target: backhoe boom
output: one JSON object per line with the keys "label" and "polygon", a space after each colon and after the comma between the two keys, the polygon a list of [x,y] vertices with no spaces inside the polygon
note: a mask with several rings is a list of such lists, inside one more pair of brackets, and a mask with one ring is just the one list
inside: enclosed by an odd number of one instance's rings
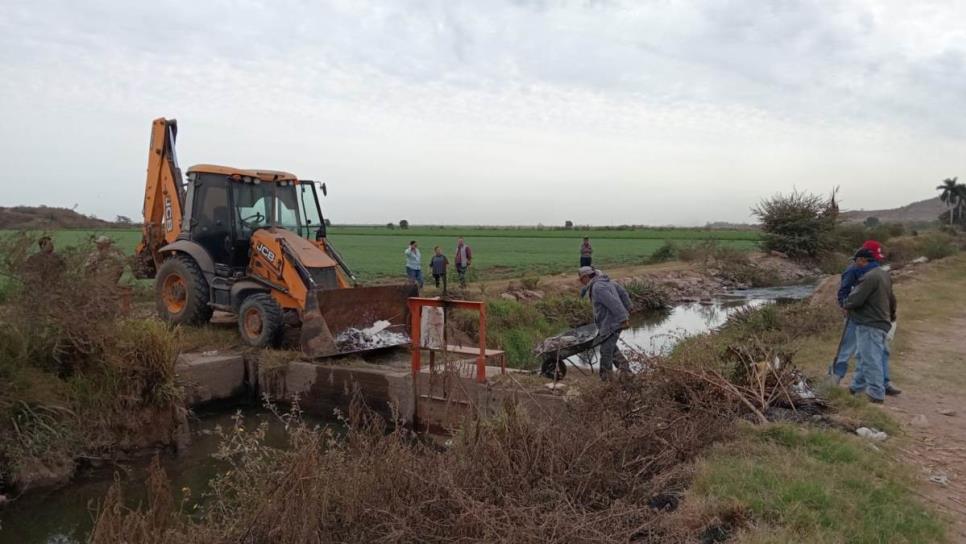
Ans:
{"label": "backhoe boom", "polygon": [[184,192],[181,173],[175,152],[175,142],[177,134],[177,121],[163,118],[153,120],[150,140],[143,212],[143,226],[142,239],[136,250],[136,262],[135,275],[140,278],[153,278],[162,260],[159,250],[165,245],[175,241],[181,232],[184,203]]}

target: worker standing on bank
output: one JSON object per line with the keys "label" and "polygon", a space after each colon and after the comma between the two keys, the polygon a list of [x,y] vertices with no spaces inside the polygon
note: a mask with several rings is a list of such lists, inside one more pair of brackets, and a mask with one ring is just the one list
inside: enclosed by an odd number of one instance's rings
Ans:
{"label": "worker standing on bank", "polygon": [[95,251],[90,254],[85,264],[85,271],[89,274],[110,285],[116,285],[120,279],[123,273],[125,262],[123,254],[113,246],[113,242],[111,238],[101,235],[95,241],[96,247]]}
{"label": "worker standing on bank", "polygon": [[38,241],[39,251],[26,259],[23,265],[22,277],[25,283],[32,291],[41,291],[45,288],[56,284],[65,271],[65,260],[55,252],[54,244],[50,236],[43,236]]}
{"label": "worker standing on bank", "polygon": [[464,239],[462,236],[458,238],[455,260],[455,264],[459,280],[460,288],[466,288],[466,276],[467,270],[471,263],[473,257],[471,248],[464,242]]}
{"label": "worker standing on bank", "polygon": [[421,267],[421,253],[415,240],[411,240],[408,248],[404,252],[406,264],[405,265],[407,277],[409,280],[417,284],[420,289],[424,286]]}
{"label": "worker standing on bank", "polygon": [[[896,318],[896,299],[893,292],[889,273],[880,267],[873,267],[864,273],[842,305],[848,312],[848,319],[854,320],[857,356],[856,371],[849,389],[852,394],[864,393],[872,403],[883,403],[885,390],[882,361],[886,350],[887,336]],[[872,251],[863,247],[854,256],[855,266],[862,268],[875,261],[875,257]]]}
{"label": "worker standing on bank", "polygon": [[436,288],[440,288],[440,283],[442,280],[442,289],[444,294],[447,292],[447,267],[449,263],[448,259],[442,252],[441,246],[435,246],[434,250],[435,254],[431,259],[430,265]]}
{"label": "worker standing on bank", "polygon": [[593,250],[588,237],[584,237],[580,249],[580,267],[588,266],[592,266],[592,256]]}
{"label": "worker standing on bank", "polygon": [[627,360],[617,347],[621,332],[628,327],[629,311],[632,304],[624,287],[610,280],[608,276],[590,266],[579,267],[579,280],[582,285],[581,296],[589,296],[592,303],[595,324],[599,330],[596,342],[600,347],[600,378],[607,381],[611,376],[615,365],[622,370],[627,370]]}
{"label": "worker standing on bank", "polygon": [[[871,269],[881,267],[888,272],[888,265],[883,264],[885,256],[880,243],[874,240],[868,240],[862,244],[862,248],[871,251],[872,259],[868,261],[864,267],[858,267],[853,261],[842,274],[840,287],[837,293],[837,301],[842,310],[846,315],[844,327],[837,352],[829,371],[830,378],[837,386],[847,373],[849,360],[856,352],[855,322],[847,318],[847,311],[843,306],[846,299],[863,275]],[[896,324],[893,320],[890,329],[882,362],[885,395],[894,396],[901,394],[901,390],[894,386],[891,382],[889,368],[890,354],[891,350],[889,344],[895,332]]]}

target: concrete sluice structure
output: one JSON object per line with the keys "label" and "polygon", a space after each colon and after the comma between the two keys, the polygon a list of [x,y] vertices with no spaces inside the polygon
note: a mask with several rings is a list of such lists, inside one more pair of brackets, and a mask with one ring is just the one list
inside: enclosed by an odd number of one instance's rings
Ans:
{"label": "concrete sluice structure", "polygon": [[[297,397],[302,412],[322,417],[332,417],[336,410],[346,413],[356,392],[360,393],[369,407],[392,422],[435,432],[444,432],[457,426],[468,417],[496,415],[509,400],[539,411],[558,404],[564,398],[539,385],[523,385],[529,376],[511,370],[502,374],[501,351],[486,350],[485,382],[477,381],[477,357],[456,346],[446,356],[447,362],[436,361],[421,367],[414,381],[410,350],[394,349],[364,357],[345,357],[310,361],[300,360],[260,365],[255,357],[232,353],[188,353],[180,355],[176,368],[178,383],[184,387],[186,404],[190,407],[247,403],[261,403],[265,399],[285,405]],[[423,360],[433,361],[438,353],[422,350]]]}

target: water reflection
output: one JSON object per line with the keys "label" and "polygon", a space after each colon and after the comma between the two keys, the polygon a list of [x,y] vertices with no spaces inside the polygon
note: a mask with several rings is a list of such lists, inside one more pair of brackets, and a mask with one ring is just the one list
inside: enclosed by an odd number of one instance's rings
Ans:
{"label": "water reflection", "polygon": [[[87,541],[98,502],[102,500],[113,481],[114,473],[118,472],[124,485],[125,500],[134,505],[147,499],[144,484],[150,458],[140,458],[123,464],[82,470],[69,485],[59,489],[29,494],[0,510],[0,543],[37,544],[78,544]],[[220,438],[215,431],[216,427],[230,429],[234,424],[234,412],[222,412],[205,416],[192,426],[192,444],[183,454],[161,453],[160,460],[179,502],[182,497],[179,491],[184,487],[190,488],[194,498],[200,500],[209,480],[226,466],[212,456],[218,449]],[[262,409],[246,408],[240,411],[245,427],[250,429],[267,422],[266,443],[274,447],[286,447],[288,439],[283,426],[273,415]],[[305,415],[305,420],[312,425],[324,425],[330,422]]]}
{"label": "water reflection", "polygon": [[655,316],[648,316],[642,319],[631,321],[631,328],[625,331],[622,336],[623,341],[632,348],[651,355],[667,354],[682,338],[716,329],[725,323],[731,315],[743,308],[750,307],[760,307],[770,301],[762,299],[717,301],[712,304],[689,303],[675,307],[667,314]]}
{"label": "water reflection", "polygon": [[[624,331],[621,337],[624,351],[635,350],[651,355],[663,355],[669,353],[678,342],[687,337],[716,329],[724,324],[731,315],[744,308],[756,308],[770,303],[801,299],[810,295],[815,290],[813,284],[742,290],[732,292],[715,299],[709,303],[684,303],[664,312],[633,316],[630,322],[630,328]],[[588,366],[599,358],[599,349],[570,357],[567,361],[580,366]]]}

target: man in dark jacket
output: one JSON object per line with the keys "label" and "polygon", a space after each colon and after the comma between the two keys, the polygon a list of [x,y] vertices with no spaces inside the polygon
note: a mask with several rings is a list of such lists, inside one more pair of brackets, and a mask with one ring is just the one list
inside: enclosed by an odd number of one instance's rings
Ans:
{"label": "man in dark jacket", "polygon": [[455,260],[455,264],[459,280],[460,288],[466,288],[466,277],[467,271],[472,261],[473,256],[471,248],[464,241],[464,239],[461,235],[458,239]]}
{"label": "man in dark jacket", "polygon": [[627,364],[626,359],[617,347],[621,331],[627,327],[631,302],[624,287],[610,280],[608,276],[589,266],[579,268],[579,278],[582,285],[581,296],[589,296],[593,306],[594,319],[598,329],[598,343],[600,347],[600,378],[605,381],[611,376],[615,362],[619,368],[625,369]]}
{"label": "man in dark jacket", "polygon": [[[848,318],[855,322],[855,329],[857,352],[857,367],[849,391],[854,394],[864,392],[872,402],[881,403],[885,394],[882,362],[886,346],[886,338],[896,315],[896,301],[888,272],[880,267],[873,267],[862,275],[855,287],[845,300],[843,306],[848,312]],[[855,255],[855,266],[865,267],[876,258],[870,249],[862,248]]]}
{"label": "man in dark jacket", "polygon": [[447,292],[447,272],[448,260],[446,256],[442,254],[441,246],[435,246],[434,250],[435,252],[434,256],[431,258],[430,265],[436,288],[440,288],[440,282],[442,279],[442,286],[444,294]]}
{"label": "man in dark jacket", "polygon": [[[874,259],[861,267],[852,262],[842,274],[840,285],[837,295],[838,305],[847,313],[843,306],[845,300],[857,284],[860,278],[869,270],[881,266],[884,259],[884,255],[881,244],[874,240],[869,240],[863,243],[862,248],[869,249]],[[849,361],[856,352],[855,323],[846,317],[844,326],[836,356],[829,370],[829,374],[834,383],[838,384],[844,377],[848,369]],[[891,383],[889,368],[890,352],[888,343],[882,361],[885,395],[899,395],[902,391]]]}
{"label": "man in dark jacket", "polygon": [[580,247],[580,267],[588,266],[592,266],[592,256],[593,250],[588,237],[584,237],[582,243]]}

